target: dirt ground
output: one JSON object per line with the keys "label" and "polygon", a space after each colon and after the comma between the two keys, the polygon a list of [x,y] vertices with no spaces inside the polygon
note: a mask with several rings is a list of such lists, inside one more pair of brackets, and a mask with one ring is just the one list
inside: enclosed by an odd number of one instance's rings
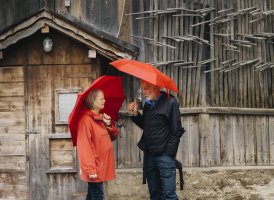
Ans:
{"label": "dirt ground", "polygon": [[[179,186],[178,184],[177,193],[180,200],[274,200],[274,167],[248,167],[237,168],[190,168],[184,170],[185,188],[183,191],[179,191]],[[145,200],[149,199],[147,188],[147,185],[142,185],[142,173],[140,169],[131,170],[121,170],[117,172],[117,179],[108,183],[107,187],[108,195],[108,200]],[[177,182],[179,182],[179,177],[177,177]]]}

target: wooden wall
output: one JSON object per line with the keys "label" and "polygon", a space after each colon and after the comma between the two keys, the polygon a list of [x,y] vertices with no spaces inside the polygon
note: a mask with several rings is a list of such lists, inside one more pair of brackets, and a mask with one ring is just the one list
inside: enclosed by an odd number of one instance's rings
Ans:
{"label": "wooden wall", "polygon": [[121,18],[121,14],[123,5],[121,0],[103,0],[105,1],[97,0],[71,0],[71,4],[70,7],[65,7],[65,0],[10,0],[8,1],[4,0],[0,0],[0,31],[6,27],[22,19],[45,6],[58,13],[62,15],[70,18],[72,17],[77,20],[87,23],[107,32],[113,35],[117,35]]}
{"label": "wooden wall", "polygon": [[8,66],[4,68],[0,68],[0,186],[0,199],[8,199],[12,193],[12,196],[17,199],[26,199],[28,194],[28,181],[27,152],[25,136],[26,123],[25,118],[24,75],[22,66],[16,67]]}
{"label": "wooden wall", "polygon": [[139,60],[152,63],[175,80],[180,90],[178,98],[182,107],[210,106],[272,108],[274,104],[273,97],[274,93],[273,76],[273,22],[274,18],[272,13],[274,6],[274,1],[254,0],[233,1],[229,0],[199,0],[195,1],[189,0],[151,0],[147,1],[132,1],[132,34],[132,42],[140,48]]}
{"label": "wooden wall", "polygon": [[[73,17],[78,20],[89,24],[140,47],[139,60],[155,64],[161,70],[173,78],[179,87],[180,93],[178,97],[182,107],[213,106],[272,108],[274,104],[273,61],[273,18],[272,10],[274,5],[274,1],[258,0],[244,0],[240,1],[220,0],[199,0],[195,1],[187,0],[167,0],[125,1],[121,0],[111,1],[87,0],[71,1],[71,6],[66,8],[63,0],[44,0],[36,1],[30,0],[26,1],[12,0],[8,1],[0,0],[0,30],[26,16],[32,12],[46,6],[58,13],[69,18]],[[142,12],[137,15],[127,15],[136,12]],[[137,90],[137,82],[133,88]]]}
{"label": "wooden wall", "polygon": [[50,29],[50,33],[46,35],[53,39],[53,50],[49,53],[44,52],[42,46],[43,39],[47,36],[38,32],[30,37],[19,42],[5,51],[5,57],[0,62],[0,156],[1,160],[0,165],[0,172],[1,174],[0,183],[5,185],[5,187],[0,187],[0,198],[6,198],[27,199],[29,194],[30,199],[40,200],[49,199],[73,199],[74,193],[86,191],[86,185],[79,178],[77,174],[77,167],[76,153],[72,146],[67,124],[65,123],[56,123],[58,104],[56,107],[57,92],[71,92],[80,91],[88,87],[93,80],[100,75],[100,63],[99,59],[88,59],[88,48],[79,44],[56,31]]}
{"label": "wooden wall", "polygon": [[[235,166],[265,166],[274,165],[274,124],[273,110],[271,115],[259,115],[251,114],[244,114],[240,110],[238,114],[228,114],[220,111],[221,112],[208,114],[203,112],[192,114],[188,113],[182,110],[182,124],[186,131],[181,140],[177,156],[177,159],[182,161],[184,167]],[[127,118],[122,118],[120,122],[125,125],[120,130],[120,134],[116,148],[117,168],[137,168],[142,166],[142,153],[136,145],[140,138],[141,134],[141,130]]]}

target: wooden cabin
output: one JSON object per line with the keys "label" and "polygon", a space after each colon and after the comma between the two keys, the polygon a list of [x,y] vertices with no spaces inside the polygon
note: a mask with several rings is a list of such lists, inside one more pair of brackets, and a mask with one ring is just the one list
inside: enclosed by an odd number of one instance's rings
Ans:
{"label": "wooden cabin", "polygon": [[[76,175],[77,171],[76,151],[72,147],[67,122],[68,115],[74,105],[78,93],[89,86],[92,81],[107,72],[108,62],[121,58],[134,59],[138,52],[138,48],[116,38],[93,27],[71,21],[47,9],[41,9],[20,22],[9,27],[1,32],[1,50],[0,73],[1,81],[0,85],[1,111],[0,155],[1,180],[6,185],[1,192],[1,199],[12,197],[19,199],[44,199],[59,199],[60,194],[71,200],[74,193],[85,191],[86,186],[80,187],[79,179]],[[45,40],[53,41],[52,50],[45,49]]]}
{"label": "wooden cabin", "polygon": [[[135,187],[132,177],[137,177],[137,183],[141,184],[142,153],[136,145],[140,137],[141,130],[134,125],[126,114],[126,104],[134,98],[139,85],[137,80],[117,71],[109,65],[110,61],[121,58],[134,59],[150,63],[174,79],[180,91],[175,95],[180,104],[182,123],[186,131],[182,138],[177,157],[186,169],[186,189],[179,194],[180,198],[191,199],[212,198],[211,194],[217,194],[213,197],[217,199],[230,194],[230,199],[251,198],[264,199],[255,188],[256,184],[270,185],[274,172],[274,56],[273,48],[274,28],[274,2],[263,0],[194,0],[119,0],[115,1],[107,0],[29,0],[25,1],[13,0],[0,0],[0,199],[62,200],[85,199],[86,184],[79,180],[77,158],[75,150],[72,146],[67,123],[67,117],[74,104],[78,92],[86,88],[98,77],[105,74],[112,75],[122,75],[124,79],[124,87],[127,98],[120,112],[119,122],[123,124],[118,140],[114,143],[118,176],[117,181],[109,185],[108,199],[144,199],[148,199],[146,186]],[[237,173],[249,178],[241,186],[228,192],[210,185],[213,180],[201,188],[197,186],[205,181],[194,176],[193,169],[208,172],[205,177],[218,177],[225,183],[230,176],[231,181],[238,180]],[[241,169],[232,175],[228,173],[225,180],[218,176],[218,170],[226,171],[235,168]],[[259,176],[265,177],[264,181],[256,182]],[[52,51],[48,45],[44,50],[44,43],[52,44]]]}

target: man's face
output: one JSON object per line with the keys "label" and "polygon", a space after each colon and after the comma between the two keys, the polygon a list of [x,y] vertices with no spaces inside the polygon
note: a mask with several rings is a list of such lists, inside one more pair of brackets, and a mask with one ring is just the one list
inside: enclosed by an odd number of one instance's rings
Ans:
{"label": "man's face", "polygon": [[159,94],[160,89],[158,87],[151,84],[147,82],[143,81],[141,81],[141,87],[143,94],[144,95],[146,99],[152,101],[152,100],[156,100]]}

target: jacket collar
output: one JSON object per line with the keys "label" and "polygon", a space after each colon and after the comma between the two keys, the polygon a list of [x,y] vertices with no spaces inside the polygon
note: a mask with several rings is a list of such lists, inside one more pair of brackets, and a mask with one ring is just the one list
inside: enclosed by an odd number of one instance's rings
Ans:
{"label": "jacket collar", "polygon": [[99,121],[103,121],[103,118],[101,112],[100,114],[96,113],[93,111],[89,109],[85,108],[83,112],[83,115],[87,115],[91,117],[95,120]]}
{"label": "jacket collar", "polygon": [[152,103],[153,102],[149,100],[145,100],[145,103],[149,105],[150,107],[151,108],[157,105],[159,101],[164,97],[162,96],[166,96],[166,93],[162,91],[161,90],[160,94],[154,102]]}

